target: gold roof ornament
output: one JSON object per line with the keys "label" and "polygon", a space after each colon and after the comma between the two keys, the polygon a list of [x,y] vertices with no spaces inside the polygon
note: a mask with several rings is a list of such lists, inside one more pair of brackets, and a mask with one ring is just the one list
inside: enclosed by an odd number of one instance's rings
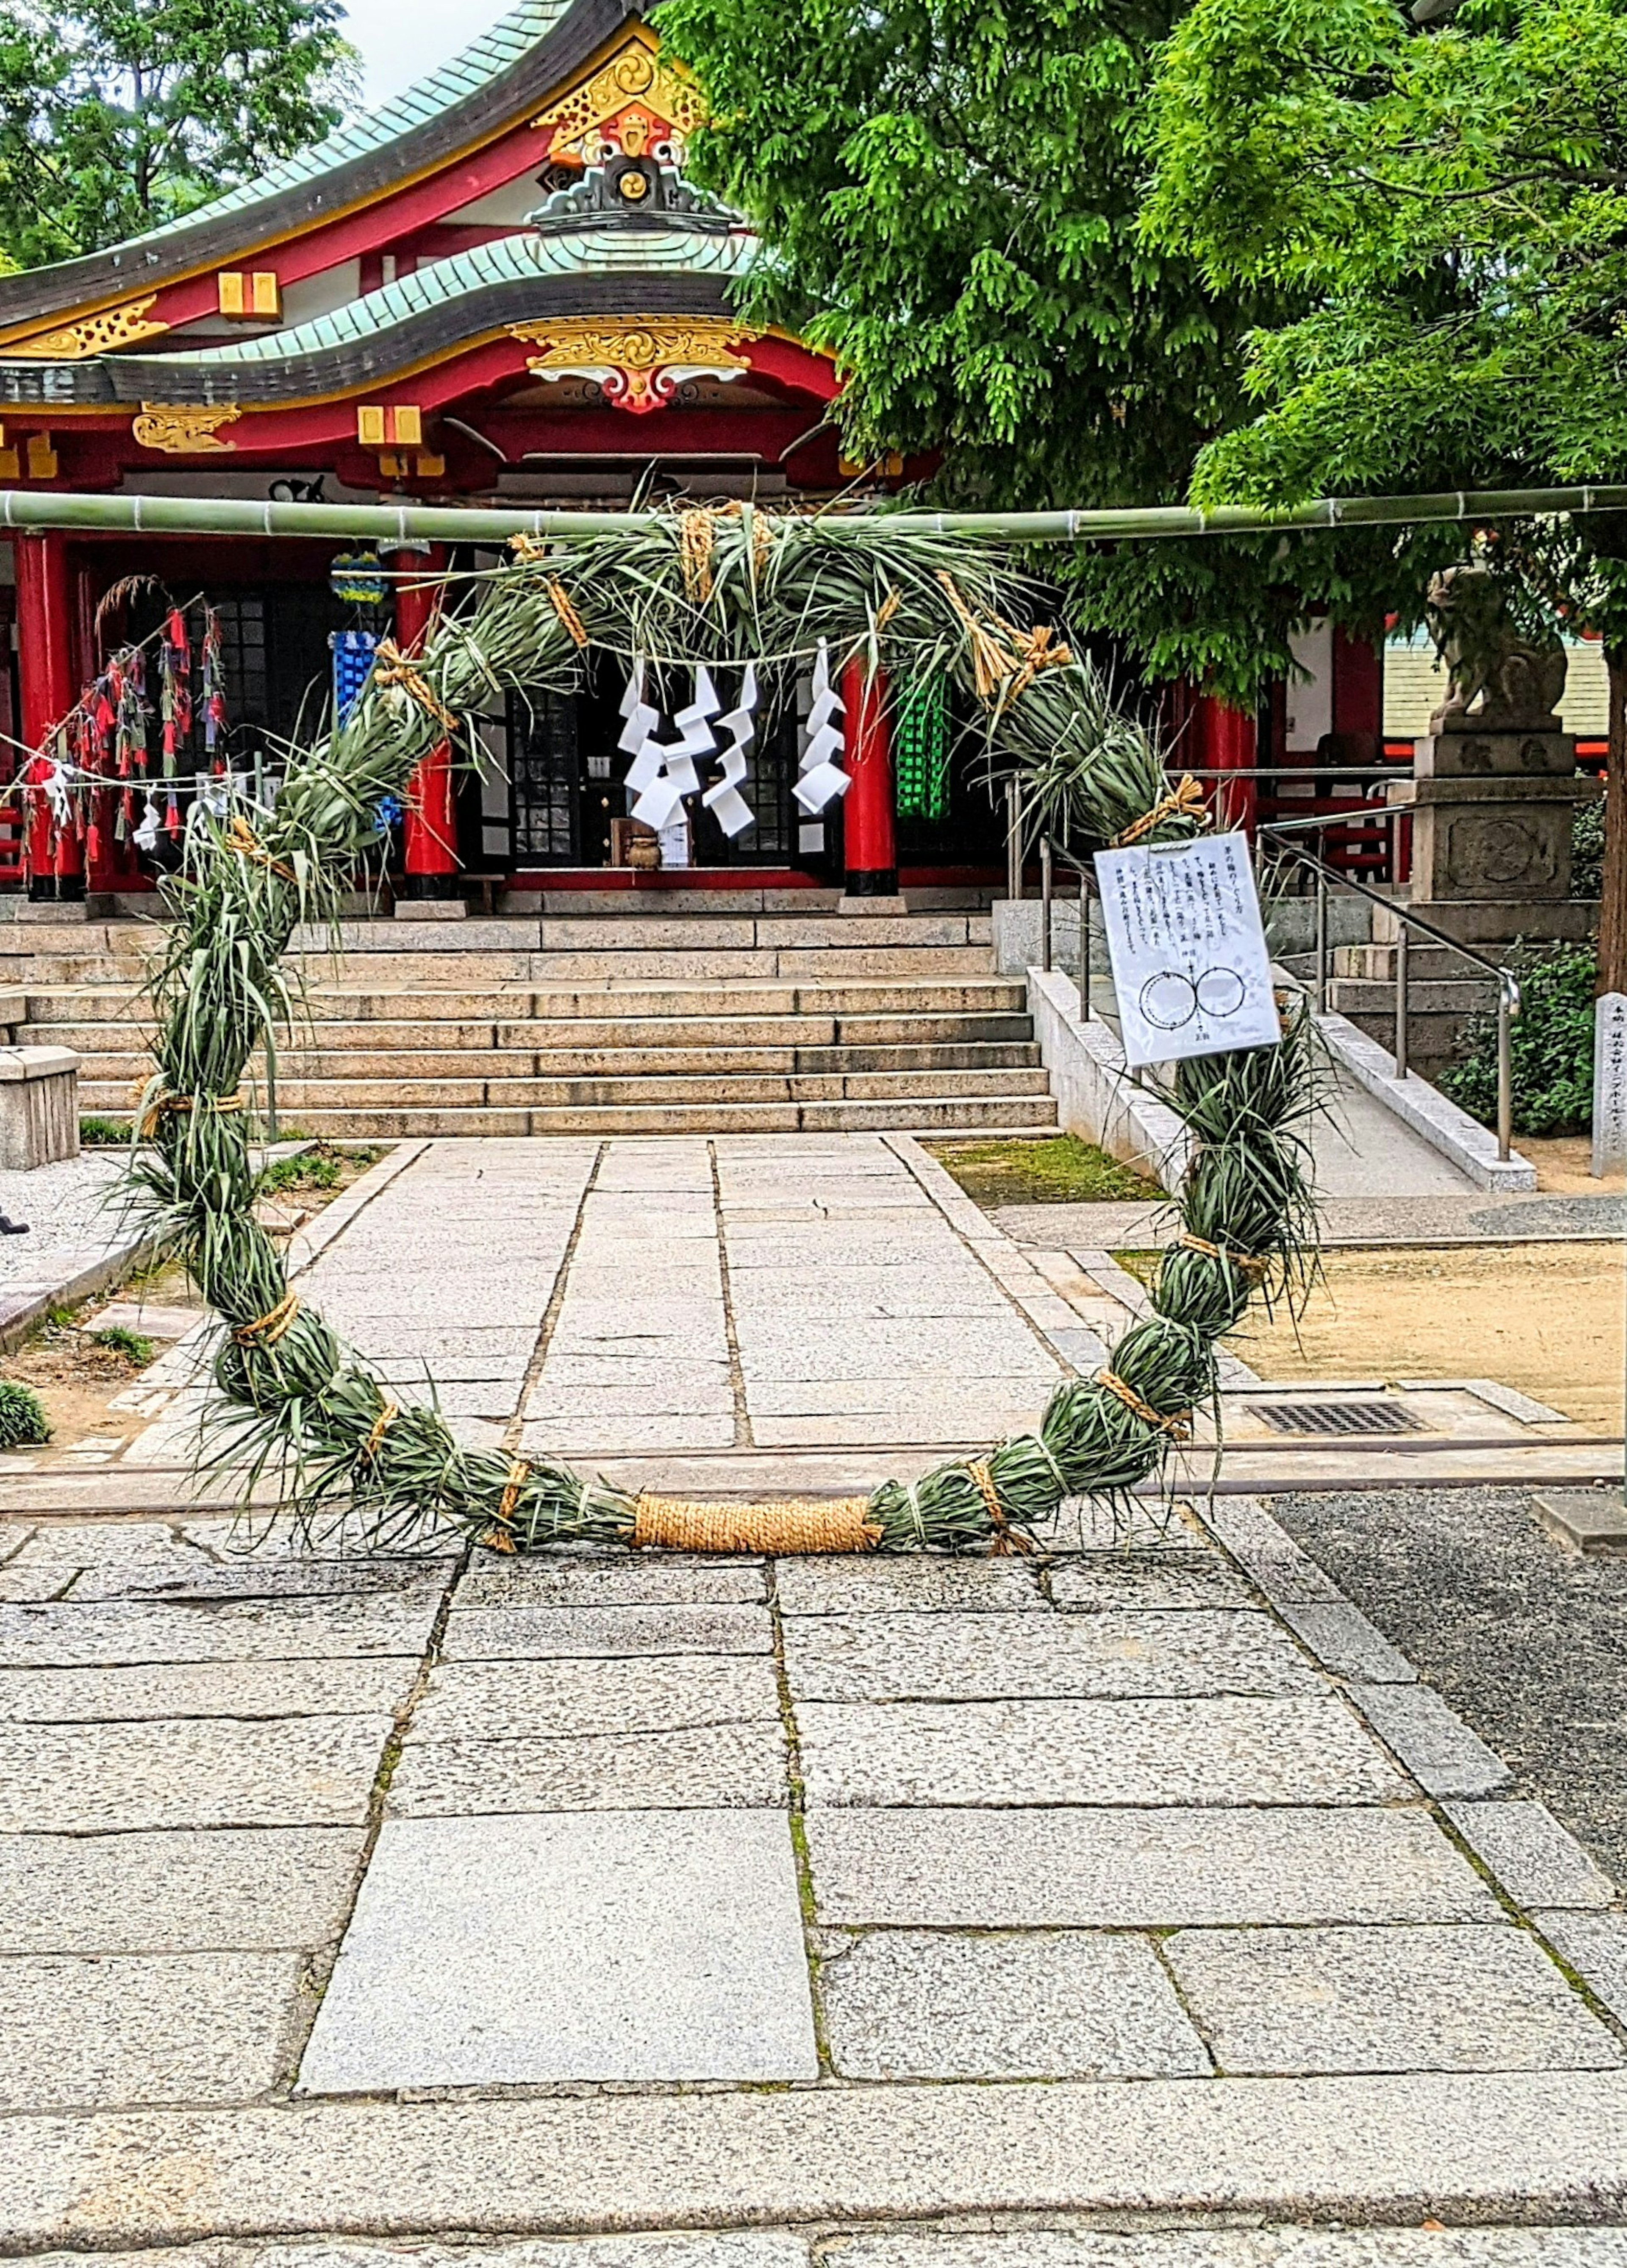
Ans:
{"label": "gold roof ornament", "polygon": [[549,382],[573,376],[596,379],[611,406],[640,415],[665,407],[684,379],[703,376],[731,382],[750,369],[748,358],[730,350],[763,334],[726,318],[697,317],[674,320],[646,318],[616,321],[541,321],[508,326],[511,336],[544,350],[526,360],[529,371]]}
{"label": "gold roof ornament", "polygon": [[0,359],[81,360],[113,350],[166,331],[170,326],[163,320],[146,319],[157,296],[156,291],[143,298],[0,347]]}
{"label": "gold roof ornament", "polygon": [[142,447],[172,454],[196,454],[230,452],[236,447],[233,439],[221,438],[218,428],[236,421],[243,414],[239,407],[188,407],[143,401],[139,414],[132,420],[132,437]]}
{"label": "gold roof ornament", "polygon": [[681,163],[688,138],[704,120],[704,105],[698,87],[656,53],[643,37],[635,35],[601,66],[532,120],[533,128],[551,131],[547,153],[550,161],[593,165],[607,153],[637,157],[648,154]]}

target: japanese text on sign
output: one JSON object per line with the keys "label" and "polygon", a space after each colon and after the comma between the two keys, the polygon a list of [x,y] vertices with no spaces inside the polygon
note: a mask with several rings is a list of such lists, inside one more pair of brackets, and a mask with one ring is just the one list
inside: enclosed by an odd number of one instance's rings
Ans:
{"label": "japanese text on sign", "polygon": [[1246,837],[1231,833],[1166,849],[1133,849],[1101,853],[1095,859],[1126,1061],[1136,1065],[1273,1043],[1281,1036],[1262,920]]}

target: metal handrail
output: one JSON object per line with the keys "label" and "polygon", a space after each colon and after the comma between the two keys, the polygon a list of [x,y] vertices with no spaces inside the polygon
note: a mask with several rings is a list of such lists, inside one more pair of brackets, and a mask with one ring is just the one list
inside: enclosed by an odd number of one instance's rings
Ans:
{"label": "metal handrail", "polygon": [[[1513,973],[1396,902],[1347,873],[1329,865],[1293,843],[1281,843],[1280,850],[1314,873],[1317,881],[1314,1005],[1317,1013],[1326,1012],[1327,892],[1330,881],[1383,908],[1397,924],[1395,959],[1395,1078],[1403,1081],[1409,1074],[1408,1056],[1408,933],[1410,929],[1468,961],[1495,980],[1498,989],[1497,1020],[1497,1135],[1498,1160],[1506,1162],[1512,1152],[1512,1078],[1511,1024],[1522,1010],[1520,986]],[[1286,832],[1362,821],[1365,814],[1321,814],[1314,820],[1262,823],[1256,833],[1269,840]],[[1394,818],[1410,815],[1406,806],[1392,806]]]}
{"label": "metal handrail", "polygon": [[[1497,1138],[1498,1160],[1506,1161],[1512,1153],[1512,1078],[1511,1024],[1522,1010],[1520,986],[1513,973],[1356,878],[1329,865],[1293,843],[1282,843],[1279,849],[1315,874],[1317,885],[1314,1008],[1318,1016],[1326,1012],[1329,883],[1332,882],[1380,906],[1396,921],[1395,1077],[1401,1083],[1409,1077],[1409,930],[1413,930],[1483,970],[1497,983]],[[1080,998],[1084,1018],[1090,1018],[1090,900],[1100,893],[1092,867],[1045,833],[1041,836],[1042,968],[1048,973],[1053,966],[1052,913],[1055,863],[1059,859],[1080,876]],[[1307,828],[1364,823],[1366,814],[1347,813],[1260,825],[1256,834],[1266,838]],[[1405,806],[1389,806],[1385,815],[1393,819],[1409,815]]]}

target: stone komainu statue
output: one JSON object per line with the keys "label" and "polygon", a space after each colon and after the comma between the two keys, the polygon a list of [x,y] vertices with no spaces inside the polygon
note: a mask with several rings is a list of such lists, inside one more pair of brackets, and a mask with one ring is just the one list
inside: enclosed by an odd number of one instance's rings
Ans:
{"label": "stone komainu statue", "polygon": [[1451,677],[1447,698],[1432,718],[1432,729],[1523,730],[1553,728],[1553,718],[1565,682],[1566,658],[1562,644],[1534,637],[1516,622],[1509,610],[1506,582],[1489,566],[1472,563],[1450,569],[1433,578],[1427,600],[1432,631]]}

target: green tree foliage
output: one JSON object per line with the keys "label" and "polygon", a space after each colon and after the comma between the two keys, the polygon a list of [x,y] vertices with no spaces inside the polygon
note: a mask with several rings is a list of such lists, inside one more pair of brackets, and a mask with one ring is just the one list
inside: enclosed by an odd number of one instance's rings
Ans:
{"label": "green tree foliage", "polygon": [[355,57],[337,29],[344,13],[337,0],[76,0],[63,9],[0,0],[0,258],[22,268],[74,256],[172,221],[314,139],[336,122],[355,83]]}
{"label": "green tree foliage", "polygon": [[[1249,414],[1241,382],[1244,338],[1292,306],[1273,285],[1213,288],[1181,249],[1151,245],[1138,225],[1154,56],[1182,11],[1177,0],[663,0],[662,40],[700,76],[715,122],[697,144],[696,164],[710,185],[750,215],[769,248],[749,288],[755,318],[792,325],[837,356],[847,382],[838,409],[850,457],[939,458],[933,491],[945,501],[1012,507],[1180,501],[1200,446]],[[1152,677],[1187,673],[1241,704],[1289,666],[1286,639],[1313,600],[1330,600],[1350,627],[1375,630],[1392,599],[1394,538],[1356,536],[1127,545],[1074,560],[1071,600],[1080,622],[1116,635]]]}
{"label": "green tree foliage", "polygon": [[[1256,414],[1211,439],[1197,458],[1195,499],[1286,503],[1319,492],[1619,482],[1627,475],[1627,0],[1469,0],[1408,13],[1394,0],[1196,0],[1164,49],[1149,116],[1157,173],[1142,222],[1148,247],[1177,247],[1196,261],[1208,287],[1301,298],[1302,311],[1254,333],[1243,381]],[[1489,548],[1526,613],[1601,635],[1611,675],[1611,775],[1627,774],[1627,514],[1611,513],[1497,528]],[[1609,801],[1601,936],[1601,983],[1607,990],[1627,987],[1627,796]]]}
{"label": "green tree foliage", "polygon": [[1195,258],[1209,288],[1305,297],[1307,312],[1254,335],[1245,384],[1261,414],[1215,439],[1198,460],[1196,498],[1265,501],[1410,482],[1428,487],[1578,482],[1627,475],[1627,411],[1620,314],[1627,288],[1627,7],[1619,0],[1474,0],[1421,28],[1392,0],[1196,0],[1166,49],[1152,110],[1158,173],[1144,224],[1149,247],[1178,247]]}

